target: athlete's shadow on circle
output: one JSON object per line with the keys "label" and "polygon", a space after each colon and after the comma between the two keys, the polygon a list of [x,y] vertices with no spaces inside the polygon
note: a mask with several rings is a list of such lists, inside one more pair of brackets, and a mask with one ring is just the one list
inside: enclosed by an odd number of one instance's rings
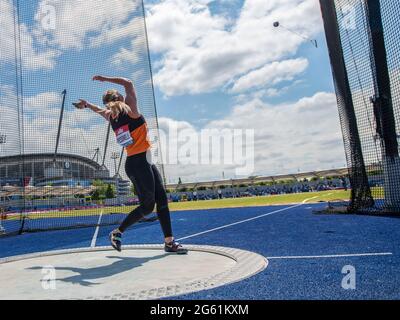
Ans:
{"label": "athlete's shadow on circle", "polygon": [[[62,271],[70,271],[78,274],[72,276],[60,279],[55,279],[58,281],[66,282],[74,284],[77,284],[88,287],[97,285],[102,283],[94,283],[89,281],[94,280],[106,278],[127,271],[131,270],[153,260],[157,260],[169,255],[165,253],[163,254],[146,258],[128,257],[112,256],[108,256],[104,258],[111,259],[119,259],[108,265],[102,265],[97,267],[91,268],[65,267],[54,267],[57,275],[57,270]],[[26,269],[33,270],[42,270],[44,267],[37,266],[35,267],[31,267]]]}

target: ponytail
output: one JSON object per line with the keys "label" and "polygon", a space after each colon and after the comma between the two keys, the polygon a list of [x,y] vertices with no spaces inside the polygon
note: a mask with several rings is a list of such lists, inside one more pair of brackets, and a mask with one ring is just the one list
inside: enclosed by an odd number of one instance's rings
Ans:
{"label": "ponytail", "polygon": [[131,110],[129,106],[122,101],[111,101],[106,106],[111,112],[111,116],[112,114],[113,118],[117,118],[120,114],[128,114]]}
{"label": "ponytail", "polygon": [[113,118],[117,118],[120,114],[128,114],[131,110],[129,106],[122,100],[124,100],[122,96],[118,91],[113,89],[114,90],[108,90],[103,96],[103,103],[105,104],[106,108],[110,110],[113,117]]}

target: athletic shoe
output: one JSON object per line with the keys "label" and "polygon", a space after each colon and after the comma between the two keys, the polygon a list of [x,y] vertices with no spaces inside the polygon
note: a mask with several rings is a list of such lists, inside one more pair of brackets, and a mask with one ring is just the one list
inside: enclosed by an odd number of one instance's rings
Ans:
{"label": "athletic shoe", "polygon": [[119,252],[121,252],[121,246],[122,234],[117,230],[115,230],[111,232],[109,236],[112,247]]}
{"label": "athletic shoe", "polygon": [[189,251],[185,248],[183,248],[183,246],[177,242],[173,241],[169,243],[165,243],[165,244],[164,248],[165,252],[171,253],[182,254],[187,254],[188,252]]}

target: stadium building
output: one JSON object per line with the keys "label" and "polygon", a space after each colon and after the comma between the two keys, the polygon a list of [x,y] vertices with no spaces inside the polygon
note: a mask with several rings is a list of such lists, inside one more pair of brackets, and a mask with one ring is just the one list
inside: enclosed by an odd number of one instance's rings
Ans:
{"label": "stadium building", "polygon": [[59,187],[90,187],[94,180],[100,180],[107,184],[115,185],[118,196],[125,196],[129,194],[130,190],[130,182],[121,178],[119,175],[111,178],[109,170],[90,159],[81,156],[69,154],[58,154],[54,162],[54,154],[44,153],[42,154],[31,154],[0,157],[0,187],[9,186],[27,186],[42,187],[46,186]]}

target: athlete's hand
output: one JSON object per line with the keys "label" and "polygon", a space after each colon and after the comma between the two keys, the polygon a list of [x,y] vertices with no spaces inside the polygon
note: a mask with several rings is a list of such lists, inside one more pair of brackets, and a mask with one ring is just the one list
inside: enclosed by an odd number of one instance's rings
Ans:
{"label": "athlete's hand", "polygon": [[105,77],[98,75],[94,76],[93,76],[92,80],[94,81],[98,81],[103,82],[106,80]]}
{"label": "athlete's hand", "polygon": [[84,109],[86,108],[88,103],[87,102],[86,100],[80,99],[79,100],[79,101],[72,104],[78,109]]}

